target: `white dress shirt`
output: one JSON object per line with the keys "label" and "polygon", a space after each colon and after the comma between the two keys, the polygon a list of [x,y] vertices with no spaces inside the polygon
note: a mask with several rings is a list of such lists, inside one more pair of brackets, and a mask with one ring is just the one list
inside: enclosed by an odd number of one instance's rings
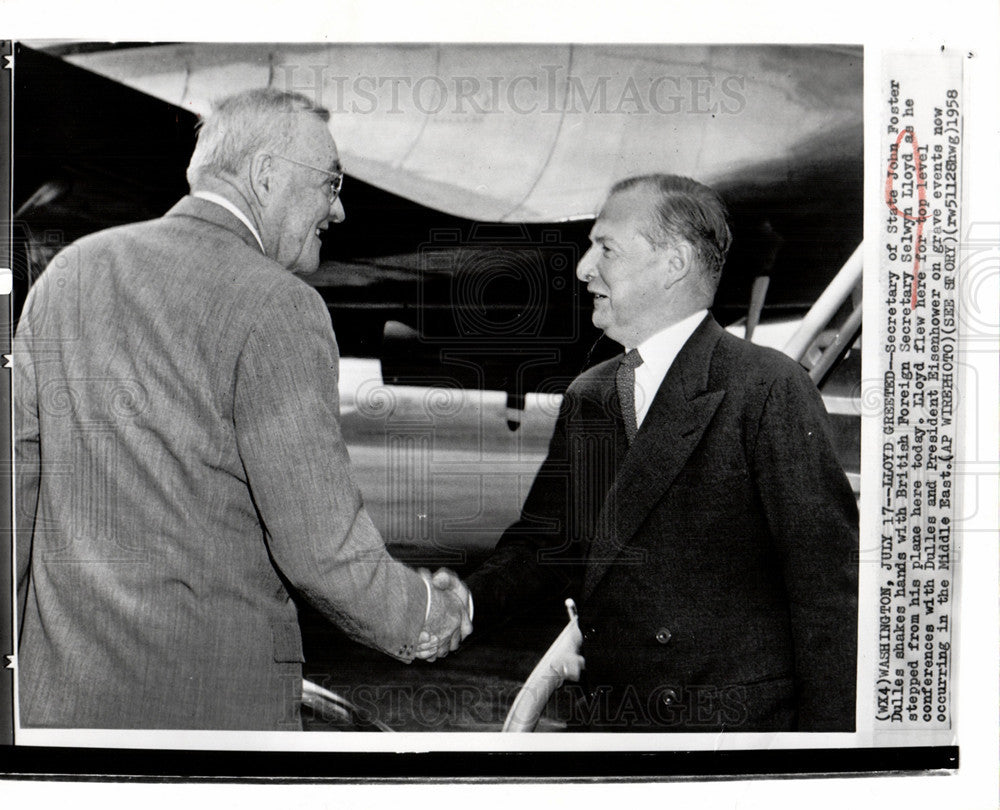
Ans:
{"label": "white dress shirt", "polygon": [[266,254],[262,242],[261,238],[256,228],[241,210],[229,200],[223,196],[209,191],[194,191],[191,196],[211,202],[221,206],[238,218],[250,231],[256,240],[262,252]]}
{"label": "white dress shirt", "polygon": [[661,384],[678,353],[707,314],[708,309],[702,309],[651,336],[637,346],[643,362],[635,371],[635,398],[636,422],[637,428],[641,425]]}

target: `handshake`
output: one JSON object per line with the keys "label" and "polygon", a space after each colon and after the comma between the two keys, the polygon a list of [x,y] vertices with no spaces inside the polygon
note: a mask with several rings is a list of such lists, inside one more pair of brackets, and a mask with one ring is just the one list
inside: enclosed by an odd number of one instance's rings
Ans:
{"label": "handshake", "polygon": [[458,649],[459,645],[472,631],[472,600],[468,588],[454,572],[446,568],[441,568],[432,575],[429,570],[422,568],[417,571],[427,584],[429,600],[426,619],[415,648],[415,657],[423,660],[432,661]]}

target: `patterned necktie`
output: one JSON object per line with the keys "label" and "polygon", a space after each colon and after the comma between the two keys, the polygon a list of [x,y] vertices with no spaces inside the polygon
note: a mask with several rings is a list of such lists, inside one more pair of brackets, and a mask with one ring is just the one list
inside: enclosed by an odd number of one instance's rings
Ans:
{"label": "patterned necktie", "polygon": [[635,369],[643,363],[643,359],[637,349],[632,349],[622,357],[616,373],[616,381],[620,407],[629,444],[633,442],[638,429],[636,417],[634,392],[635,382]]}

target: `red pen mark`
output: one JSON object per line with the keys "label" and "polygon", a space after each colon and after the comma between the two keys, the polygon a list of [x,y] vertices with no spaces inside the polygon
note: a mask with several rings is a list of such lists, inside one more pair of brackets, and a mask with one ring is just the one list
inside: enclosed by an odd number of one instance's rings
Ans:
{"label": "red pen mark", "polygon": [[[915,132],[908,128],[900,132],[896,139],[895,150],[891,153],[887,175],[885,195],[888,208],[899,217],[917,223],[910,307],[912,311],[916,307],[918,295],[920,258],[923,240],[923,224],[927,219],[926,184],[922,179],[922,166]],[[896,176],[895,168],[898,160],[899,146],[905,136],[910,136],[914,160],[915,176],[918,192],[918,215],[907,214],[899,210],[893,200],[893,182]]]}

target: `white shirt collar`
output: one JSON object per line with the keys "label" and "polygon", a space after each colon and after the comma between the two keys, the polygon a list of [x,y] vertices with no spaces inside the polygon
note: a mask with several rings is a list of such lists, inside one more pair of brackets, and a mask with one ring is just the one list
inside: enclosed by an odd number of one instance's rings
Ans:
{"label": "white shirt collar", "polygon": [[707,314],[708,309],[702,309],[649,337],[637,346],[644,363],[635,370],[635,400],[637,425],[641,425],[658,390],[677,355]]}
{"label": "white shirt collar", "polygon": [[211,202],[221,206],[231,213],[245,225],[250,231],[259,245],[262,253],[265,253],[261,238],[256,228],[241,210],[227,198],[214,192],[201,190],[193,192],[191,196]]}

